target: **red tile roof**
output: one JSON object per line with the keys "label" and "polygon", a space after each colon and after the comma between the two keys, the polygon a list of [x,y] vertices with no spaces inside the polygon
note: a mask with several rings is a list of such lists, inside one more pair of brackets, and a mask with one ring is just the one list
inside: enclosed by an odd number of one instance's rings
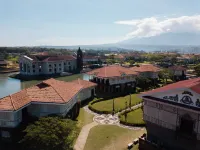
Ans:
{"label": "red tile roof", "polygon": [[98,57],[97,56],[85,55],[84,54],[83,59],[98,59]]}
{"label": "red tile roof", "polygon": [[88,88],[93,87],[98,85],[95,83],[84,80],[78,79],[73,81],[72,82],[80,85],[84,87],[82,88]]}
{"label": "red tile roof", "polygon": [[88,81],[78,80],[70,82],[66,82],[53,79],[48,79],[32,87],[22,90],[21,91],[11,95],[5,97],[1,99],[0,100],[0,110],[8,110],[12,111],[17,110],[26,105],[32,102],[52,103],[65,103],[69,101],[81,90],[90,87],[95,86],[97,85],[93,83]]}
{"label": "red tile roof", "polygon": [[186,88],[190,89],[195,92],[199,94],[200,94],[200,78],[196,78],[194,79],[193,79],[181,81],[167,85],[160,88],[159,88],[146,92],[142,93],[145,95],[150,95],[154,93],[161,92],[163,92],[176,89],[181,88]]}
{"label": "red tile roof", "polygon": [[178,71],[183,71],[188,70],[184,67],[180,66],[173,66],[168,68],[171,70]]}
{"label": "red tile roof", "polygon": [[35,61],[40,61],[44,62],[51,61],[58,61],[61,60],[59,61],[64,60],[73,60],[77,59],[73,56],[69,55],[29,55],[31,56],[27,56],[29,57]]}
{"label": "red tile roof", "polygon": [[158,72],[160,69],[157,67],[151,64],[143,64],[138,67],[136,65],[135,67],[131,67],[130,69],[137,72]]}
{"label": "red tile roof", "polygon": [[137,75],[138,73],[127,68],[121,67],[123,66],[113,65],[109,65],[111,66],[107,66],[97,69],[93,70],[89,72],[87,72],[87,74],[92,75],[97,75],[95,76],[105,78],[112,77],[119,77],[125,75],[123,74],[128,75]]}

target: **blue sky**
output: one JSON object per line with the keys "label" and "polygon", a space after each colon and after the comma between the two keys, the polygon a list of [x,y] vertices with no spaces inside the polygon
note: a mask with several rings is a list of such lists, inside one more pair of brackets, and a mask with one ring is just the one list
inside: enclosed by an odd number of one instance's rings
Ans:
{"label": "blue sky", "polygon": [[[179,20],[179,24],[185,31],[185,23],[188,27],[188,22],[198,22],[198,24],[194,23],[189,26],[191,28],[195,27],[194,31],[199,30],[200,12],[200,4],[199,0],[0,0],[0,46],[25,46],[48,45],[71,45],[94,44],[113,43],[127,38],[160,34],[169,31],[174,31],[178,28],[170,27],[171,21],[176,23],[176,20]],[[163,24],[163,19],[167,25],[161,27]],[[183,16],[187,16],[188,18],[179,19]],[[147,28],[152,31],[146,32]],[[159,29],[157,27],[159,23]]]}

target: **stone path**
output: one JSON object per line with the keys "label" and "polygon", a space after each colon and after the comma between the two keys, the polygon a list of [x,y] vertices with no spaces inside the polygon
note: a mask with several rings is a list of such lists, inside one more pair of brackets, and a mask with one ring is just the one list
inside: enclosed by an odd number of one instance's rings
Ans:
{"label": "stone path", "polygon": [[[124,109],[123,111],[117,113],[113,116],[110,114],[99,114],[92,111],[88,108],[88,105],[84,107],[84,110],[94,115],[93,121],[98,123],[99,124],[113,125],[117,125],[124,128],[136,130],[140,130],[141,128],[142,127],[138,127],[128,126],[120,124],[119,118],[118,117],[119,113],[121,113],[125,111]],[[137,108],[142,106],[142,103],[141,103],[139,104],[138,104],[134,106],[131,107],[132,110],[137,109]],[[125,110],[129,110],[131,109],[129,107],[128,109]]]}
{"label": "stone path", "polygon": [[74,150],[83,150],[88,136],[90,129],[99,124],[95,122],[93,122],[84,126],[79,134],[78,139],[77,137],[76,144],[74,146]]}

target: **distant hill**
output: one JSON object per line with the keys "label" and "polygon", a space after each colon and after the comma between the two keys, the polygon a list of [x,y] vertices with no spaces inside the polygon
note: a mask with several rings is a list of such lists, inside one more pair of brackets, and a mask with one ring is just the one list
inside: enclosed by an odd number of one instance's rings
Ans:
{"label": "distant hill", "polygon": [[83,49],[103,50],[135,50],[154,51],[158,51],[162,50],[163,51],[176,50],[181,52],[190,53],[200,53],[200,32],[198,33],[167,33],[156,36],[139,38],[134,38],[123,41],[116,43],[109,44],[95,45],[86,45],[68,46],[42,46],[40,47],[53,48],[59,48],[74,49],[78,49],[79,46]]}
{"label": "distant hill", "polygon": [[83,45],[67,46],[39,46],[41,47],[50,48],[65,49],[79,49],[77,48],[81,47],[81,49],[86,49],[90,50],[88,49],[97,50],[112,50],[110,51],[119,50],[125,50],[125,48],[116,47],[118,46],[114,43],[115,44],[109,44],[93,45]]}
{"label": "distant hill", "polygon": [[119,44],[123,44],[125,45],[129,44],[134,45],[168,45],[173,46],[182,45],[187,46],[196,45],[200,45],[200,32],[198,33],[167,33],[155,36],[150,37],[136,38],[129,39],[121,42],[119,42]]}

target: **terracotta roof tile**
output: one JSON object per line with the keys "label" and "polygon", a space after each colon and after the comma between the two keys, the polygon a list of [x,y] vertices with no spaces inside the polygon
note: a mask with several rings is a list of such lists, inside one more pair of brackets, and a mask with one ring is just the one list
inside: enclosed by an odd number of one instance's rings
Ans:
{"label": "terracotta roof tile", "polygon": [[97,84],[89,81],[79,79],[72,81],[72,82],[80,85],[84,87],[82,88],[88,88],[92,87],[97,86]]}
{"label": "terracotta roof tile", "polygon": [[108,77],[119,77],[125,75],[137,75],[138,73],[127,68],[121,67],[123,66],[113,65],[109,65],[111,66],[107,66],[97,69],[93,70],[89,72],[87,72],[87,74],[92,75],[97,75],[95,76],[105,78]]}
{"label": "terracotta roof tile", "polygon": [[73,56],[69,55],[30,55],[27,57],[29,57],[35,61],[43,61],[41,62],[56,61],[69,60],[73,60],[77,59]]}
{"label": "terracotta roof tile", "polygon": [[200,94],[200,78],[196,78],[194,79],[193,79],[181,81],[167,85],[160,88],[155,89],[147,92],[142,93],[146,95],[147,95],[159,92],[164,92],[166,91],[175,89],[180,88],[188,88],[199,94]]}
{"label": "terracotta roof tile", "polygon": [[160,69],[157,67],[151,64],[143,64],[138,67],[131,67],[130,69],[137,72],[158,72]]}
{"label": "terracotta roof tile", "polygon": [[16,93],[0,99],[0,110],[8,110],[12,111],[17,110],[26,105],[32,102],[52,103],[65,103],[69,101],[81,90],[89,87],[97,85],[88,81],[80,80],[81,79],[71,82],[66,82],[53,79],[48,79],[36,85],[26,89],[20,91]]}

